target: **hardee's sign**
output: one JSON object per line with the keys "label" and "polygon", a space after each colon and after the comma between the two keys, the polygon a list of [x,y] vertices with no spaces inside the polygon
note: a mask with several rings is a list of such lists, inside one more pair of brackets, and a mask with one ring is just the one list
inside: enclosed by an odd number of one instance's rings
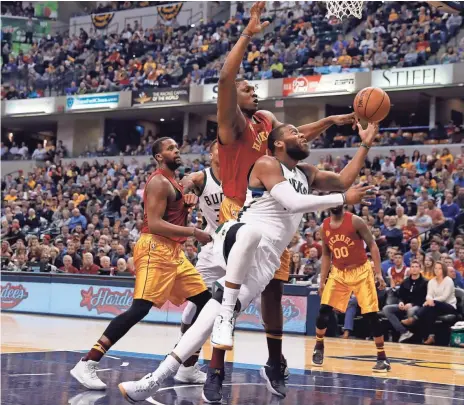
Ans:
{"label": "hardee's sign", "polygon": [[16,285],[12,285],[11,283],[7,283],[6,285],[1,287],[1,309],[11,309],[15,307],[28,297],[28,292],[22,284]]}
{"label": "hardee's sign", "polygon": [[86,307],[89,311],[96,310],[98,314],[108,313],[107,314],[119,315],[130,307],[133,301],[133,294],[131,289],[127,289],[123,292],[114,291],[110,288],[105,287],[99,288],[95,293],[93,287],[89,287],[89,290],[81,290],[82,299],[80,305],[82,307]]}

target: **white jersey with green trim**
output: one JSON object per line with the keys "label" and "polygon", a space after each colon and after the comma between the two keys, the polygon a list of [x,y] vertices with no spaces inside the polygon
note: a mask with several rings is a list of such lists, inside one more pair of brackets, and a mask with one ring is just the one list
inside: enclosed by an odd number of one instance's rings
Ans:
{"label": "white jersey with green trim", "polygon": [[203,171],[205,176],[203,188],[199,197],[199,208],[202,213],[203,219],[206,223],[205,232],[212,234],[215,232],[219,224],[219,215],[221,203],[224,197],[222,186],[219,180],[215,177],[211,167]]}
{"label": "white jersey with green trim", "polygon": [[[290,242],[298,228],[304,215],[300,213],[291,213],[271,196],[270,192],[264,188],[256,188],[248,187],[246,199],[244,206],[240,212],[238,217],[238,221],[255,226],[262,234],[265,239],[276,248],[279,252],[283,252]],[[300,168],[296,167],[292,170],[288,169],[285,165],[279,162],[281,166],[283,176],[293,187],[297,193],[308,195],[310,191],[307,175]]]}

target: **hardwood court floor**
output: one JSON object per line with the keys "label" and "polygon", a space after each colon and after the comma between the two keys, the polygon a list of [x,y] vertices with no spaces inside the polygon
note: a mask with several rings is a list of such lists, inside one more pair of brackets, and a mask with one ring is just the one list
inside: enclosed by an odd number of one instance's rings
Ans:
{"label": "hardwood court floor", "polygon": [[[267,350],[264,334],[237,331],[235,349],[227,355],[229,377],[226,381],[223,404],[245,405],[290,404],[294,405],[312,403],[353,405],[413,403],[430,404],[464,404],[464,349],[386,343],[386,351],[392,363],[392,371],[386,375],[373,375],[371,369],[376,356],[373,341],[326,339],[326,360],[323,368],[313,368],[310,362],[315,339],[303,336],[284,336],[284,352],[291,370],[288,396],[283,401],[269,395],[257,370],[267,361]],[[100,377],[109,384],[106,392],[88,392],[69,376],[69,371],[79,359],[96,341],[107,325],[106,321],[2,313],[1,317],[2,379],[2,405],[59,405],[63,404],[80,405],[121,405],[125,403],[117,389],[117,382],[141,377],[154,369],[175,344],[179,335],[178,328],[164,325],[141,324],[136,326],[121,340],[101,363]],[[201,405],[201,386],[177,386],[170,379],[150,402],[159,405]],[[208,341],[202,352],[205,360],[210,359],[211,349]]]}

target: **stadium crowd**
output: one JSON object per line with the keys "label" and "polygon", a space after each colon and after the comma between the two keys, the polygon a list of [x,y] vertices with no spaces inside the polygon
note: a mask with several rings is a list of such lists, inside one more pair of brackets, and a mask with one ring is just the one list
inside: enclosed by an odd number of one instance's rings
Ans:
{"label": "stadium crowd", "polygon": [[[163,23],[159,22],[150,27],[142,27],[138,21],[127,25],[121,32],[104,35],[97,30],[85,31],[82,27],[78,35],[58,33],[43,38],[28,51],[12,52],[11,36],[3,32],[2,51],[2,99],[34,98],[52,94],[82,94],[114,91],[137,90],[149,86],[166,87],[217,82],[225,56],[249,19],[249,9],[239,2],[236,15],[223,22],[208,20],[193,28],[180,26],[176,19]],[[346,32],[361,20],[352,19],[347,26],[333,18],[327,21],[322,2],[272,2],[267,11],[267,18],[273,22],[272,29],[262,38],[255,38],[243,62],[240,77],[256,80],[292,76],[335,73],[427,64],[454,63],[464,60],[464,40],[456,47],[451,46],[439,57],[440,47],[458,34],[463,22],[461,16],[444,16],[435,9],[415,2],[415,7],[403,3],[397,10],[398,3],[368,2],[365,28],[348,42]]]}

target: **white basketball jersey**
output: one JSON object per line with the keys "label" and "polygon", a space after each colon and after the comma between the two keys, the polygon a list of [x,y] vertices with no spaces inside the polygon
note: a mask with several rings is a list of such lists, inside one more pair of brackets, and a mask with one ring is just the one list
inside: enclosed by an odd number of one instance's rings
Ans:
{"label": "white basketball jersey", "polygon": [[[280,254],[285,250],[298,228],[304,214],[298,213],[291,213],[273,198],[265,188],[256,188],[248,187],[246,200],[238,218],[238,222],[254,225],[262,232],[264,238],[274,246]],[[280,163],[282,170],[284,176],[298,193],[308,195],[310,190],[307,177],[301,169],[297,168],[290,170],[284,165]]]}
{"label": "white basketball jersey", "polygon": [[208,168],[204,170],[205,180],[204,187],[200,196],[199,197],[199,206],[202,213],[203,219],[206,223],[205,231],[211,234],[215,232],[219,223],[219,215],[221,203],[224,197],[221,183],[216,178],[213,173],[212,168]]}

